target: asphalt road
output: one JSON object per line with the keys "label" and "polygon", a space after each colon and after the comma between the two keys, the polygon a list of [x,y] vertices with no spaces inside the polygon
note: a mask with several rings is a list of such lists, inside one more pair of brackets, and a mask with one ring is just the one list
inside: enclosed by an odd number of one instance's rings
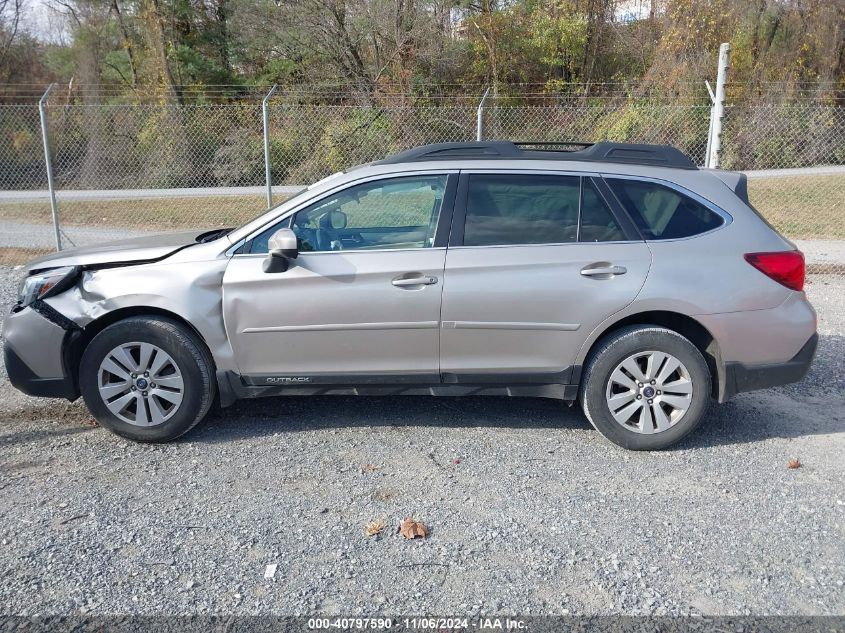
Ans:
{"label": "asphalt road", "polygon": [[[410,614],[845,614],[845,278],[814,276],[808,291],[820,314],[821,346],[810,375],[798,385],[743,395],[711,412],[704,424],[677,449],[660,453],[631,453],[606,443],[577,410],[546,399],[288,398],[237,403],[176,444],[156,446],[133,444],[96,427],[82,404],[27,398],[12,389],[0,367],[0,605],[5,614]],[[429,537],[408,542],[395,531],[400,521],[411,514],[430,528]],[[0,294],[5,315],[19,273],[0,268]],[[365,524],[381,518],[387,526],[379,536],[366,537]],[[274,577],[264,578],[268,564],[278,565]],[[792,458],[800,459],[801,468],[786,468]]]}

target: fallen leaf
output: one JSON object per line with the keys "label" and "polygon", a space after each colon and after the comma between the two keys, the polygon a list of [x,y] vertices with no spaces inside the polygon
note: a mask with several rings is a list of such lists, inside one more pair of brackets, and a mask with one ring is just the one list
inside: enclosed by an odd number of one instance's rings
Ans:
{"label": "fallen leaf", "polygon": [[428,528],[421,522],[411,517],[407,517],[399,526],[399,532],[407,539],[413,539],[419,537],[425,538],[428,534]]}
{"label": "fallen leaf", "polygon": [[791,458],[787,463],[787,468],[790,469],[796,469],[802,467],[802,465],[800,461],[796,458]]}
{"label": "fallen leaf", "polygon": [[363,465],[361,468],[362,473],[372,473],[378,470],[378,467],[368,463],[368,464]]}
{"label": "fallen leaf", "polygon": [[385,522],[381,520],[374,520],[367,524],[365,530],[366,536],[373,536],[378,534],[382,532],[385,527]]}

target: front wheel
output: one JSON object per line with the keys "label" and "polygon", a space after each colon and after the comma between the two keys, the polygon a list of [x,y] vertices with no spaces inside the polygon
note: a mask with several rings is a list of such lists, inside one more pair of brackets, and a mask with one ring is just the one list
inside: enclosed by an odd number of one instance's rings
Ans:
{"label": "front wheel", "polygon": [[686,338],[674,331],[656,326],[632,326],[613,333],[601,341],[591,354],[586,366],[579,398],[586,416],[593,426],[613,443],[632,450],[659,450],[673,445],[693,430],[701,421],[708,405],[711,391],[711,376],[706,362],[700,351]]}
{"label": "front wheel", "polygon": [[194,333],[177,322],[161,317],[133,317],[115,323],[96,335],[87,347],[81,359],[79,375],[80,389],[86,405],[100,424],[117,434],[132,440],[147,442],[163,442],[179,437],[201,422],[208,413],[216,392],[212,362],[206,348]]}

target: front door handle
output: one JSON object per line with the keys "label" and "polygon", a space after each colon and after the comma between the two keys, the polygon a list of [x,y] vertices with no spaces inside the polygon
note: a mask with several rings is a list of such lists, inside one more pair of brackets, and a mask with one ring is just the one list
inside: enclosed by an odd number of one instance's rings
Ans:
{"label": "front door handle", "polygon": [[609,265],[609,266],[586,267],[580,270],[581,276],[608,278],[612,276],[625,274],[628,270],[622,266]]}
{"label": "front door handle", "polygon": [[421,277],[403,278],[396,278],[392,280],[392,285],[399,287],[409,287],[425,285],[432,285],[438,283],[438,278],[434,276],[419,276]]}

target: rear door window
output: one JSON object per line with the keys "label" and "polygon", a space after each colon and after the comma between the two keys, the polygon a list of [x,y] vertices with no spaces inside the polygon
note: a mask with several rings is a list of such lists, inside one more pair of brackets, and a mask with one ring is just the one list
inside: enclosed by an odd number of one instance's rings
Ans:
{"label": "rear door window", "polygon": [[580,242],[596,242],[625,241],[627,238],[607,205],[589,178],[584,178],[582,190]]}
{"label": "rear door window", "polygon": [[723,218],[700,202],[672,188],[655,182],[616,178],[604,178],[619,200],[628,211],[636,225],[647,240],[660,240],[684,238],[700,234],[719,227],[724,223]]}
{"label": "rear door window", "polygon": [[575,176],[508,174],[473,174],[469,178],[463,245],[470,246],[545,244],[576,242],[577,235],[580,189],[579,177]]}

